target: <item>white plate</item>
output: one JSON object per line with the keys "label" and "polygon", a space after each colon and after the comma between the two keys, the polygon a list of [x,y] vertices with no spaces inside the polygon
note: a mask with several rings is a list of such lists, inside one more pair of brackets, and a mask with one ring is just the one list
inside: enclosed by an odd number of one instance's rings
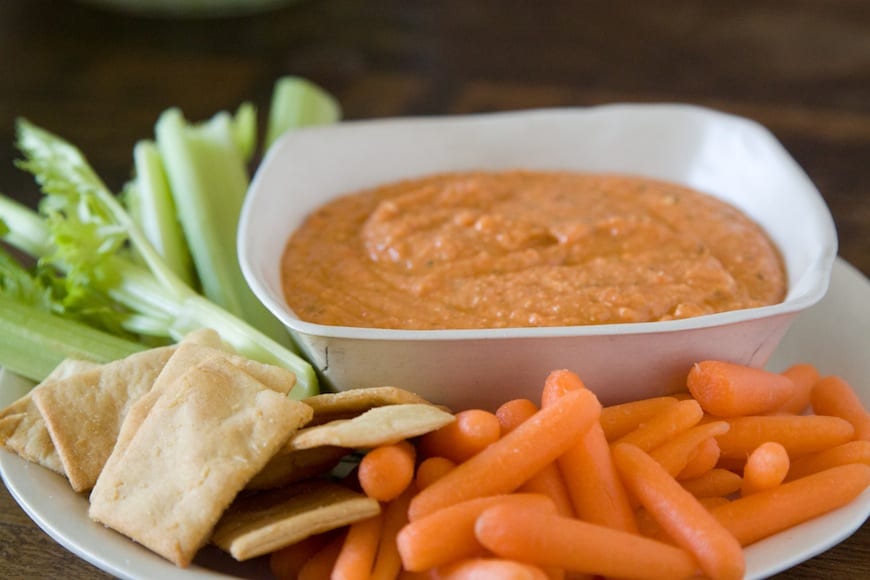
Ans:
{"label": "white plate", "polygon": [[[49,535],[69,550],[101,569],[120,578],[165,578],[198,579],[226,577],[268,578],[269,574],[263,560],[240,565],[213,548],[204,549],[192,567],[182,570],[118,534],[90,521],[87,516],[87,498],[71,490],[65,479],[2,450],[0,454],[0,470],[11,494],[32,519]],[[870,334],[870,311],[866,306],[870,298],[870,281],[847,263],[837,260],[829,292],[823,300],[798,318],[767,366],[773,370],[781,370],[796,361],[813,362],[823,374],[839,374],[849,381],[859,392],[865,404],[870,405],[870,357],[866,357],[867,339]],[[863,524],[870,514],[870,489],[848,506],[755,544],[746,549],[747,578],[763,578],[792,567],[826,550],[849,536]]]}

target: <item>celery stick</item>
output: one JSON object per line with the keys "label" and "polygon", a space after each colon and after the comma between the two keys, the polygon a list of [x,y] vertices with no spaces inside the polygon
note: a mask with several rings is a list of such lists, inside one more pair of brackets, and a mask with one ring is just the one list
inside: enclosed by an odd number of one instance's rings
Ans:
{"label": "celery stick", "polygon": [[95,329],[89,326],[19,303],[0,293],[0,365],[19,375],[38,382],[45,378],[64,358],[77,358],[100,363],[119,359],[145,349],[144,345],[129,341]]}
{"label": "celery stick", "polygon": [[[23,120],[18,120],[19,146],[26,158],[18,166],[32,173],[44,192],[40,210],[46,214],[41,224],[32,219],[32,209],[10,206],[23,214],[18,220],[4,220],[10,231],[1,234],[6,241],[23,240],[44,268],[52,266],[61,274],[66,289],[77,295],[102,297],[103,293],[114,301],[119,322],[131,331],[178,340],[194,329],[207,327],[215,330],[239,353],[254,359],[280,365],[293,371],[297,377],[297,385],[290,394],[300,398],[317,393],[317,377],[311,365],[297,354],[293,345],[285,346],[270,338],[244,320],[204,297],[178,279],[116,198],[107,189],[78,150],[67,142]],[[129,252],[122,251],[128,244],[142,258],[145,266],[131,261]],[[20,235],[16,230],[19,224],[26,226],[27,235]],[[5,216],[0,203],[0,217]]]}
{"label": "celery stick", "polygon": [[192,261],[181,227],[176,217],[176,210],[160,155],[155,143],[151,141],[139,141],[134,148],[135,179],[129,183],[125,191],[124,201],[132,217],[139,225],[145,235],[173,272],[184,282],[189,285],[194,285]]}
{"label": "celery stick", "polygon": [[232,120],[231,126],[235,143],[242,156],[245,161],[250,161],[256,151],[257,141],[257,114],[256,107],[250,103],[243,103],[238,109]]}
{"label": "celery stick", "polygon": [[265,142],[266,148],[270,147],[280,136],[289,130],[307,126],[330,124],[338,121],[341,116],[340,106],[330,94],[304,78],[288,76],[278,79],[274,87],[270,109]]}
{"label": "celery stick", "polygon": [[244,279],[238,259],[236,245],[238,221],[249,182],[244,156],[236,145],[232,117],[226,113],[219,113],[206,122],[196,125],[187,123],[179,109],[170,109],[162,114],[156,125],[157,145],[163,158],[178,213],[204,294],[208,299],[247,321],[274,340],[286,345],[290,344],[287,330],[255,296]]}

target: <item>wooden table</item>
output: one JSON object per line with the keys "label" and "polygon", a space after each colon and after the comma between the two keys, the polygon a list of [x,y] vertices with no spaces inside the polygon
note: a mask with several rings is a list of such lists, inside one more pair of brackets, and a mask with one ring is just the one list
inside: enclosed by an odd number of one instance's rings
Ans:
{"label": "wooden table", "polygon": [[[275,78],[287,74],[305,75],[337,95],[348,119],[404,115],[434,115],[557,106],[582,106],[613,102],[686,102],[709,106],[755,119],[770,129],[798,161],[828,201],[840,234],[840,256],[870,275],[870,39],[870,9],[864,0],[839,0],[835,2],[762,0],[750,3],[665,1],[659,2],[464,2],[416,3],[396,1],[307,0],[266,14],[215,20],[142,18],[104,11],[71,1],[0,2],[0,190],[32,204],[37,197],[30,177],[12,167],[15,117],[23,116],[79,145],[111,188],[118,190],[130,174],[132,146],[137,139],[151,136],[159,113],[178,105],[189,119],[199,120],[250,100],[265,111]],[[96,578],[103,574],[56,544],[29,520],[4,489],[0,493],[0,577]],[[870,578],[870,523],[855,534],[838,546],[781,575],[790,578]]]}

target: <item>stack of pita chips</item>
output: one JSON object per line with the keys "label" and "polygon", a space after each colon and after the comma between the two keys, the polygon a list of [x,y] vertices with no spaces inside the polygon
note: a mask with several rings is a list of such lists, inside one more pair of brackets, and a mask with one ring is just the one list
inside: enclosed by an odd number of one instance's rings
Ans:
{"label": "stack of pita chips", "polygon": [[252,361],[231,352],[212,330],[197,331],[177,345],[151,349],[105,365],[67,360],[28,394],[0,412],[0,443],[8,450],[65,476],[75,491],[89,494],[89,517],[133,539],[179,566],[188,567],[201,547],[212,542],[239,560],[245,560],[378,514],[381,504],[331,477],[332,468],[354,451],[417,436],[452,422],[452,414],[404,390],[386,387],[319,395],[302,402],[288,397],[296,377],[285,369]]}

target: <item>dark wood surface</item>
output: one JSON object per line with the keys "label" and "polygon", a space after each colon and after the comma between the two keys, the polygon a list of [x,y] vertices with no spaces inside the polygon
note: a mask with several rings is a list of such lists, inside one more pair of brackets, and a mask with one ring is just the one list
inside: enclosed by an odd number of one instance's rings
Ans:
{"label": "dark wood surface", "polygon": [[[685,102],[709,106],[758,120],[776,135],[820,189],[832,211],[839,231],[840,256],[870,275],[870,5],[865,0],[815,0],[736,2],[520,1],[432,2],[309,0],[264,14],[222,19],[180,19],[140,18],[61,0],[1,0],[0,5],[0,191],[31,203],[37,197],[30,177],[13,167],[14,118],[23,116],[79,145],[108,184],[117,190],[130,174],[132,146],[137,139],[151,136],[157,115],[170,106],[179,106],[189,119],[200,120],[249,100],[265,110],[275,78],[287,74],[305,75],[337,95],[348,119],[403,115],[436,115],[556,106],[582,106],[613,102]],[[31,522],[3,488],[0,492],[0,578],[97,578],[103,574],[54,542]],[[856,534],[834,548],[782,574],[790,578],[870,578],[870,525],[865,524]]]}

